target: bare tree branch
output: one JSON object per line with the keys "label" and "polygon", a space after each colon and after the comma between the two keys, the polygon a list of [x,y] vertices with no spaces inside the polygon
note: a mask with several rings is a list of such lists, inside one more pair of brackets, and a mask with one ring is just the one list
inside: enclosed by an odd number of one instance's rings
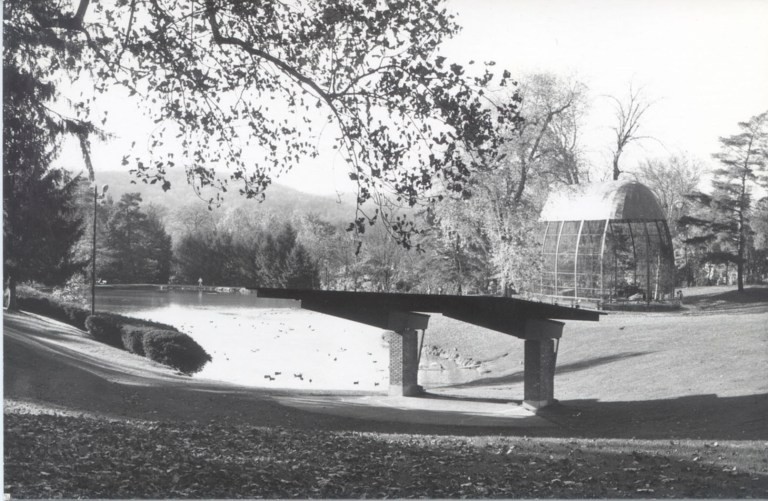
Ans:
{"label": "bare tree branch", "polygon": [[641,119],[647,111],[654,103],[645,101],[641,95],[641,89],[635,90],[630,84],[629,95],[629,100],[625,108],[624,104],[617,98],[613,96],[608,97],[614,101],[616,113],[617,125],[612,128],[615,135],[615,149],[612,162],[613,171],[613,180],[617,180],[622,172],[619,166],[620,158],[626,147],[632,142],[650,138],[647,136],[639,136],[637,133],[639,129]]}

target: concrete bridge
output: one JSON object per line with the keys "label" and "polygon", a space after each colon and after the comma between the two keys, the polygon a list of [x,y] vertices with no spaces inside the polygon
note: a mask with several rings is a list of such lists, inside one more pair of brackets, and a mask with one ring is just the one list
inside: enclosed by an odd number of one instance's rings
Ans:
{"label": "concrete bridge", "polygon": [[506,297],[438,295],[257,288],[258,297],[300,300],[302,308],[374,326],[394,332],[389,341],[390,357],[390,395],[413,396],[422,392],[418,382],[419,348],[417,331],[428,328],[429,313],[439,313],[447,317],[501,332],[525,340],[524,371],[524,404],[536,410],[554,402],[554,378],[556,358],[555,341],[562,336],[564,323],[557,320],[599,321],[600,311],[566,307]]}

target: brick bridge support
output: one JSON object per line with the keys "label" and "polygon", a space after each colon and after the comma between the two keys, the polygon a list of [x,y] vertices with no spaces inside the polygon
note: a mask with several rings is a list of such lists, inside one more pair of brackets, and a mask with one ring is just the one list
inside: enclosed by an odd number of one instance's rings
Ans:
{"label": "brick bridge support", "polygon": [[389,316],[389,329],[392,331],[389,335],[390,362],[389,367],[390,378],[389,395],[394,396],[414,396],[420,394],[423,390],[418,384],[418,371],[420,352],[418,330],[426,330],[430,316],[422,314],[407,312],[392,312]]}
{"label": "brick bridge support", "polygon": [[525,325],[524,340],[524,406],[534,409],[538,409],[555,402],[554,395],[554,380],[557,352],[555,348],[555,340],[561,338],[564,324],[561,322],[549,320],[528,319]]}
{"label": "brick bridge support", "polygon": [[[554,380],[556,360],[555,340],[561,338],[564,324],[556,321],[527,319],[523,330],[525,346],[524,365],[524,406],[533,409],[539,409],[554,402]],[[417,396],[423,391],[418,382],[418,371],[420,352],[418,330],[426,329],[429,319],[428,315],[406,312],[392,312],[389,318],[389,327],[392,331],[389,335],[390,364],[389,368],[390,376],[389,396]]]}
{"label": "brick bridge support", "polygon": [[257,290],[259,297],[265,297],[300,300],[302,308],[390,330],[390,395],[417,395],[422,391],[418,384],[419,340],[417,331],[426,329],[429,315],[412,312],[439,313],[446,317],[520,338],[525,342],[524,403],[529,408],[538,409],[554,402],[554,378],[557,348],[565,324],[549,319],[599,321],[601,312],[576,308],[572,308],[508,297],[441,295],[261,288]]}

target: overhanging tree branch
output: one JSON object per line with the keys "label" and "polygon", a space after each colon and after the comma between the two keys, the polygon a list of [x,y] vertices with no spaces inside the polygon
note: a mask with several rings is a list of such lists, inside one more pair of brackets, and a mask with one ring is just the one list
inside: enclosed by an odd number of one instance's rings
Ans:
{"label": "overhanging tree branch", "polygon": [[333,97],[318,85],[315,81],[299,72],[286,62],[268,53],[256,48],[240,38],[223,36],[218,22],[216,18],[217,11],[215,4],[215,0],[205,0],[206,12],[207,19],[212,32],[213,40],[220,45],[232,45],[240,48],[249,54],[270,62],[279,68],[285,73],[301,84],[305,85],[317,93],[317,96],[327,103],[336,114],[338,111],[333,101]]}

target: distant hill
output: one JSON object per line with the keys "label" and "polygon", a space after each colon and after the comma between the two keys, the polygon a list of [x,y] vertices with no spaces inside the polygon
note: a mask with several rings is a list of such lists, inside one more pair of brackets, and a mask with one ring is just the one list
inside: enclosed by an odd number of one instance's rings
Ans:
{"label": "distant hill", "polygon": [[[213,208],[223,212],[242,207],[247,207],[253,210],[268,211],[288,215],[294,213],[314,213],[331,223],[347,223],[353,220],[355,216],[354,196],[347,194],[339,196],[310,194],[276,183],[267,189],[265,202],[249,200],[232,190],[223,194],[224,200],[219,208]],[[109,185],[109,194],[116,202],[124,193],[133,192],[140,193],[144,202],[167,208],[171,213],[174,209],[192,204],[198,204],[202,207],[207,207],[207,201],[198,197],[188,183],[183,168],[169,172],[168,179],[171,183],[171,189],[165,193],[159,184],[152,185],[140,182],[130,183],[136,179],[126,171],[105,171],[96,173],[96,178],[99,185],[105,184]]]}

